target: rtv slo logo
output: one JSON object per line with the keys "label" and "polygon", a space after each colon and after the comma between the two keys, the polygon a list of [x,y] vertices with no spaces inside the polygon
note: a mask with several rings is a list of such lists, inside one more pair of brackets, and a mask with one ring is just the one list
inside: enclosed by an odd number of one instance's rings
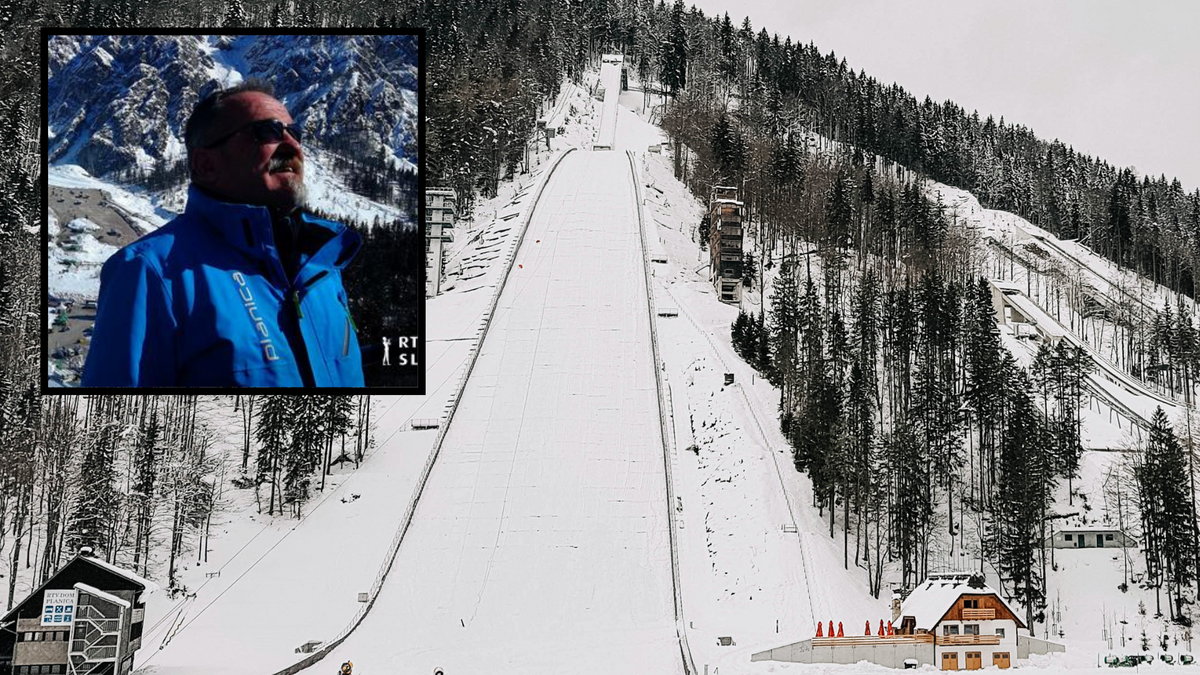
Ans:
{"label": "rtv slo logo", "polygon": [[397,350],[416,350],[418,336],[398,336],[394,342],[390,336],[382,336],[383,354],[381,366],[418,366],[416,352],[402,352],[397,355],[394,364],[391,357],[391,350],[394,345]]}

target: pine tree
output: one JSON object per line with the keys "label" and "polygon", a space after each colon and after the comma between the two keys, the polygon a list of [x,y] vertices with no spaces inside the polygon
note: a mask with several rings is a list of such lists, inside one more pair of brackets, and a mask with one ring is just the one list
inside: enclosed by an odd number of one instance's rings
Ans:
{"label": "pine tree", "polygon": [[323,396],[303,396],[294,398],[289,433],[291,441],[283,460],[283,500],[291,506],[293,515],[299,519],[304,503],[309,499],[313,474],[322,464],[322,457],[326,448],[329,417],[328,406]]}
{"label": "pine tree", "polygon": [[89,546],[97,557],[108,557],[111,552],[109,546],[118,508],[118,497],[115,487],[116,475],[114,465],[119,434],[115,400],[95,396],[91,401],[93,417],[90,421],[91,441],[85,448],[78,475],[77,492],[67,529],[68,551],[75,552]]}
{"label": "pine tree", "polygon": [[1141,461],[1135,468],[1143,526],[1143,534],[1148,583],[1158,590],[1166,583],[1169,610],[1173,621],[1184,617],[1184,605],[1191,601],[1187,598],[1197,574],[1195,563],[1197,542],[1193,536],[1196,518],[1190,484],[1186,479],[1189,470],[1186,455],[1160,406],[1153,415],[1147,439],[1142,450]]}
{"label": "pine tree", "polygon": [[999,465],[999,498],[995,504],[996,532],[995,550],[1002,575],[1011,583],[1012,596],[1026,608],[1026,625],[1033,627],[1045,605],[1045,586],[1044,571],[1037,558],[1042,549],[1046,511],[1050,503],[1052,480],[1049,474],[1051,470],[1045,449],[1046,435],[1045,429],[1028,393],[1029,382],[1019,367],[1013,375],[1014,380],[1005,392],[1010,408],[1000,442]]}
{"label": "pine tree", "polygon": [[668,40],[664,46],[662,65],[661,82],[672,96],[676,96],[687,84],[687,73],[689,62],[689,57],[687,45],[687,38],[684,26],[684,8],[682,0],[675,0],[671,13]]}
{"label": "pine tree", "polygon": [[150,416],[139,429],[139,436],[134,458],[136,479],[133,486],[132,497],[135,507],[135,533],[133,567],[146,574],[149,560],[149,552],[158,475],[161,458],[161,444],[157,400],[149,399]]}
{"label": "pine tree", "polygon": [[771,308],[770,352],[772,356],[770,374],[774,376],[772,382],[781,389],[780,407],[783,414],[790,415],[794,404],[796,370],[800,359],[798,337],[800,317],[798,289],[792,264],[784,263],[772,287]]}
{"label": "pine tree", "polygon": [[282,512],[283,496],[280,491],[280,477],[284,467],[285,458],[291,445],[291,420],[294,413],[290,396],[263,396],[258,412],[258,423],[255,433],[259,446],[256,460],[257,474],[256,487],[269,483],[268,515],[276,514],[275,505],[279,503],[279,511]]}

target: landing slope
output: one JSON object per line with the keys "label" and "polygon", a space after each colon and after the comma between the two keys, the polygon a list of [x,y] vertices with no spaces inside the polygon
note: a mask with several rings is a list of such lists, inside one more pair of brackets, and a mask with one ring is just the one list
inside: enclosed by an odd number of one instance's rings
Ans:
{"label": "landing slope", "polygon": [[372,613],[349,639],[311,672],[332,672],[341,661],[351,659],[367,673],[429,673],[438,665],[450,673],[673,673],[681,671],[675,637],[663,465],[638,226],[628,161],[622,152],[576,152],[564,159],[542,195],[499,302],[481,352],[394,567]]}

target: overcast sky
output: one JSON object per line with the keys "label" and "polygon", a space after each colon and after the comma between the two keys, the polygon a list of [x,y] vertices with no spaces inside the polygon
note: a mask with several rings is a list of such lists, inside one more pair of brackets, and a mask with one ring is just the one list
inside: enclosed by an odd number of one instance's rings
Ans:
{"label": "overcast sky", "polygon": [[761,28],[834,53],[886,84],[895,81],[920,100],[927,94],[938,102],[949,99],[970,110],[1028,126],[1042,139],[1058,138],[1083,153],[1098,156],[1116,166],[1134,166],[1140,175],[1178,177],[1189,192],[1200,187],[1200,0],[684,0],[711,16],[729,13],[736,27],[747,14],[756,33]]}

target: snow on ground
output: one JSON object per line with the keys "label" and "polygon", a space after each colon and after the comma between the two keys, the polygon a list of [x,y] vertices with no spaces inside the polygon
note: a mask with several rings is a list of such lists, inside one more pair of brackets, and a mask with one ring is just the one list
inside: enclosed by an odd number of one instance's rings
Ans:
{"label": "snow on ground", "polygon": [[[723,673],[766,673],[783,664],[750,662],[751,653],[811,637],[817,621],[835,620],[853,627],[888,616],[887,601],[869,596],[862,569],[843,569],[841,540],[828,537],[828,524],[812,507],[811,482],[792,468],[790,449],[776,422],[777,391],[732,351],[728,331],[738,309],[718,301],[707,277],[707,257],[692,238],[702,207],[672,175],[668,158],[648,152],[643,163],[647,219],[669,262],[654,266],[656,296],[680,312],[677,317],[659,317],[658,323],[674,416],[675,489],[680,498],[682,585],[689,640],[698,668],[707,663]],[[718,646],[717,637],[732,636],[735,646]],[[725,372],[734,375],[734,385],[724,385]]]}
{"label": "snow on ground", "polygon": [[394,206],[379,203],[351,192],[342,180],[329,168],[333,161],[328,155],[315,148],[310,147],[305,149],[305,184],[308,190],[308,204],[334,216],[352,219],[370,226],[377,220],[387,222],[399,220],[415,226],[416,213],[408,213]]}
{"label": "snow on ground", "polygon": [[601,106],[599,123],[594,144],[596,148],[614,149],[618,120],[618,102],[620,94],[622,56],[605,54],[603,58],[600,70],[600,86],[603,93],[603,101]]}
{"label": "snow on ground", "polygon": [[[434,431],[411,431],[411,423],[442,420],[462,378],[467,357],[479,337],[485,312],[515,244],[512,225],[495,214],[518,219],[530,206],[532,190],[556,155],[541,153],[539,171],[502,186],[499,195],[476,206],[487,222],[459,221],[453,255],[481,262],[480,272],[467,281],[457,277],[457,289],[426,301],[427,331],[427,395],[421,396],[374,397],[377,447],[356,472],[334,477],[331,496],[309,505],[303,521],[255,515],[248,491],[226,515],[228,524],[213,534],[208,564],[184,572],[185,583],[196,597],[169,599],[163,591],[148,597],[147,636],[137,658],[138,672],[162,674],[213,673],[262,675],[300,660],[294,648],[310,640],[328,640],[344,629],[359,607],[356,593],[367,591],[379,569],[399,517],[411,499],[414,482],[431,449]],[[572,113],[567,103],[563,122],[566,137],[591,138],[587,115]],[[579,88],[567,88],[563,98],[577,104],[587,100]],[[217,571],[222,574],[209,580],[202,574]],[[363,663],[361,670],[369,674],[371,663]]]}
{"label": "snow on ground", "polygon": [[99,290],[99,276],[102,265],[117,249],[110,245],[99,242],[91,232],[99,230],[99,226],[83,217],[68,222],[64,227],[76,233],[63,246],[52,246],[48,255],[49,293],[60,297],[73,296],[97,298]]}
{"label": "snow on ground", "polygon": [[[750,663],[752,652],[812,637],[814,621],[842,621],[848,628],[889,615],[886,600],[869,597],[862,569],[844,569],[841,539],[828,537],[828,522],[815,511],[808,479],[794,470],[774,413],[778,394],[731,351],[728,331],[737,309],[718,302],[706,278],[707,258],[693,238],[701,207],[671,175],[668,159],[650,152],[638,161],[651,244],[669,255],[650,281],[657,305],[678,308],[678,316],[657,318],[669,403],[676,504],[664,505],[661,465],[654,469],[653,380],[646,372],[645,311],[635,286],[641,272],[629,216],[624,152],[568,155],[519,252],[477,368],[405,543],[376,606],[358,633],[317,667],[330,671],[347,658],[363,673],[494,672],[674,672],[679,667],[672,620],[665,508],[677,509],[685,627],[697,666],[719,674],[891,672],[868,664],[848,666]],[[331,497],[311,507],[304,521],[231,522],[213,541],[210,563],[188,574],[223,566],[222,576],[190,585],[197,597],[179,602],[152,595],[146,644],[138,658],[144,673],[263,673],[295,661],[294,646],[337,634],[357,609],[355,593],[368,590],[434,435],[407,430],[413,420],[442,419],[459,383],[542,172],[503,184],[497,198],[478,203],[473,218],[458,225],[452,245],[448,293],[427,302],[428,396],[378,398],[379,445],[359,471],[338,477]],[[1119,612],[1139,634],[1136,591],[1112,599],[1125,567],[1107,551],[1059,551],[1060,570],[1049,581],[1071,652],[1026,666],[1047,672],[1095,666],[1099,626]],[[591,147],[599,115],[583,88],[569,84],[545,115],[564,132],[533,155],[543,171],[561,147]],[[662,142],[661,132],[622,106],[617,117],[616,147],[642,150]],[[1095,484],[1115,453],[1088,453],[1079,483],[1096,513],[1102,506]],[[717,646],[720,636],[733,637],[733,646]]]}
{"label": "snow on ground", "polygon": [[146,232],[153,231],[175,216],[172,212],[156,207],[154,197],[135,187],[114,185],[92,176],[80,166],[71,164],[54,164],[49,167],[48,180],[50,185],[59,187],[97,189],[106,193],[110,202],[124,211],[140,229]]}
{"label": "snow on ground", "polygon": [[[569,663],[571,672],[666,672],[680,668],[674,639],[662,469],[659,459],[644,305],[636,227],[626,159],[621,152],[568,155],[544,193],[509,276],[478,361],[395,566],[372,616],[318,668],[348,659],[397,672],[425,672],[436,666],[490,672],[560,672]],[[498,200],[491,219],[457,253],[456,292],[472,293],[476,275],[498,265],[496,235],[509,235],[521,222],[514,204]]]}
{"label": "snow on ground", "polygon": [[[1028,297],[1072,333],[1072,340],[1085,348],[1097,364],[1099,373],[1119,387],[1128,390],[1131,396],[1122,396],[1122,404],[1131,402],[1135,411],[1148,417],[1156,405],[1161,405],[1172,415],[1174,404],[1170,394],[1154,383],[1142,382],[1112,362],[1128,359],[1128,341],[1118,338],[1112,322],[1072,306],[1066,300],[1076,282],[1081,292],[1119,312],[1128,311],[1146,323],[1166,304],[1174,307],[1181,298],[1185,308],[1195,316],[1200,305],[1103,258],[1076,241],[1059,239],[1049,232],[1011,213],[982,208],[976,198],[966,191],[930,181],[925,187],[928,196],[944,205],[956,225],[976,230],[983,236],[985,248],[993,258],[988,271],[992,276],[1013,281],[1026,288]],[[1030,265],[1021,264],[1002,254],[1003,249],[1021,257]],[[1064,276],[1070,284],[1061,282]]]}
{"label": "snow on ground", "polygon": [[[995,257],[991,271],[995,276],[1017,282],[1029,291],[1029,298],[1047,315],[1038,320],[1056,324],[1067,332],[1067,339],[1084,349],[1094,363],[1083,413],[1082,439],[1085,449],[1078,478],[1058,486],[1054,511],[1062,517],[1055,527],[1121,526],[1136,536],[1136,523],[1122,522],[1113,500],[1128,450],[1135,447],[1143,434],[1131,418],[1149,419],[1156,407],[1162,406],[1174,422],[1183,409],[1151,386],[1130,375],[1110,360],[1119,348],[1101,322],[1092,321],[1095,332],[1085,331],[1086,322],[1054,293],[1041,274],[1009,259]],[[1034,663],[1049,670],[1092,669],[1104,654],[1140,654],[1143,631],[1154,654],[1164,636],[1170,652],[1177,654],[1191,650],[1185,631],[1156,617],[1155,593],[1136,584],[1146,566],[1139,549],[1103,549],[1053,550],[1053,563],[1047,573],[1048,621],[1035,629],[1036,635],[1066,642],[1069,652]],[[1107,261],[1077,242],[1063,240],[1013,214],[981,208],[977,199],[966,191],[932,182],[926,189],[930,197],[943,203],[958,226],[978,228],[983,236],[1040,264],[1066,269],[1112,304],[1132,301],[1155,309],[1177,300],[1173,293]],[[1001,340],[1023,366],[1031,365],[1038,342],[1015,337],[1012,330],[1002,326]],[[1128,484],[1123,489],[1125,501],[1134,499]],[[1126,520],[1134,509],[1126,502]],[[1171,668],[1159,662],[1152,669]]]}
{"label": "snow on ground", "polygon": [[625,154],[579,152],[566,156],[545,189],[503,291],[479,357],[392,573],[373,612],[349,640],[316,667],[330,669],[348,658],[388,672],[430,672],[439,665],[449,672],[579,673],[680,672],[674,640],[670,556],[654,383],[630,176]]}

